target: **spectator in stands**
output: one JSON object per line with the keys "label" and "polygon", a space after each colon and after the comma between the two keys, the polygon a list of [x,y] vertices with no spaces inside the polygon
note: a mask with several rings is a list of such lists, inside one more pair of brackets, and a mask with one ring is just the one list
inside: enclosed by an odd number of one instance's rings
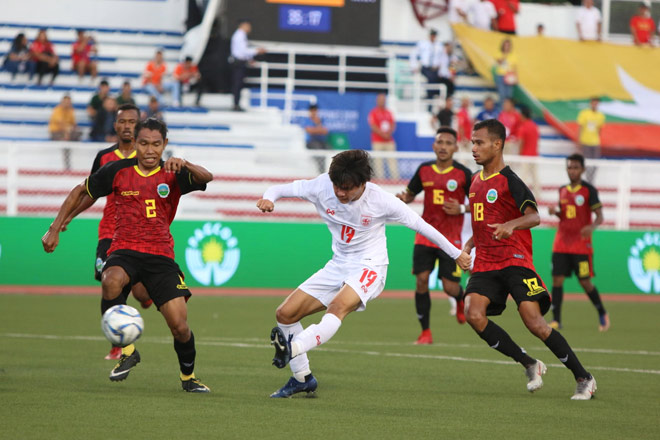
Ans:
{"label": "spectator in stands", "polygon": [[637,46],[647,45],[652,47],[653,43],[652,43],[655,31],[655,23],[651,16],[650,9],[648,5],[644,3],[641,3],[637,14],[632,17],[630,21],[630,28],[634,44]]}
{"label": "spectator in stands", "polygon": [[98,111],[102,108],[104,99],[109,96],[110,88],[108,81],[104,78],[99,84],[96,95],[94,94],[89,103],[87,107],[87,113],[91,121],[94,121],[96,115]]}
{"label": "spectator in stands", "polygon": [[470,4],[470,0],[451,0],[449,2],[447,16],[450,24],[461,23],[467,22],[468,18],[468,13]]}
{"label": "spectator in stands", "polygon": [[[382,151],[391,152],[396,151],[396,145],[393,138],[393,134],[396,128],[396,122],[392,113],[386,107],[386,94],[380,92],[376,99],[376,107],[371,110],[368,116],[368,121],[371,131],[371,146],[373,151]],[[399,179],[399,174],[397,162],[395,158],[389,158],[385,161],[381,158],[374,157],[374,171],[382,178],[386,178],[385,165],[386,163],[389,170],[389,177],[393,179]]]}
{"label": "spectator in stands", "polygon": [[151,96],[155,96],[162,106],[164,105],[163,98],[163,93],[168,92],[172,94],[172,105],[176,107],[180,106],[180,99],[181,87],[178,81],[165,79],[167,75],[167,67],[164,61],[162,50],[158,50],[155,55],[154,59],[148,62],[143,75],[143,85],[145,89]]}
{"label": "spectator in stands", "polygon": [[[600,99],[594,96],[590,101],[590,107],[582,110],[578,115],[577,120],[579,127],[579,145],[580,143],[579,153],[588,158],[599,158],[601,146],[601,131],[606,119],[605,115],[597,109]],[[593,169],[587,169],[588,180],[593,182]]]}
{"label": "spectator in stands", "polygon": [[497,30],[497,12],[494,4],[487,0],[480,0],[472,3],[469,8],[469,24],[476,28],[484,30]]}
{"label": "spectator in stands", "polygon": [[545,35],[545,29],[543,24],[542,23],[538,23],[540,24],[537,24],[537,36],[540,37],[544,37]]}
{"label": "spectator in stands", "polygon": [[194,64],[191,56],[186,56],[184,61],[180,63],[175,67],[173,75],[175,80],[179,82],[182,93],[188,93],[194,90],[198,91],[196,104],[198,105],[201,98],[201,86],[200,82],[201,78],[197,65]]}
{"label": "spectator in stands", "polygon": [[[522,105],[520,113],[520,123],[518,129],[518,136],[520,143],[520,156],[529,157],[537,157],[539,154],[538,148],[539,136],[539,130],[534,120],[533,122],[530,108]],[[523,163],[521,179],[525,182],[531,182],[531,187],[537,198],[540,196],[540,188],[536,166],[532,160]]]}
{"label": "spectator in stands", "polygon": [[164,122],[164,117],[162,112],[160,108],[160,105],[158,100],[155,96],[151,96],[146,110],[141,113],[141,119],[144,120],[150,118],[155,118],[159,120]]}
{"label": "spectator in stands", "polygon": [[511,146],[510,150],[511,152],[515,151],[517,152],[519,144],[518,133],[521,121],[520,113],[516,110],[514,101],[509,97],[502,102],[502,109],[498,116],[498,120],[505,126],[506,132],[506,143]]}
{"label": "spectator in stands", "polygon": [[454,120],[455,114],[453,108],[453,98],[449,97],[445,99],[445,103],[444,107],[437,112],[431,119],[431,124],[434,131],[441,127],[455,127]]}
{"label": "spectator in stands", "polygon": [[77,40],[73,43],[72,50],[72,69],[78,73],[79,80],[82,80],[85,74],[90,74],[93,83],[97,75],[97,64],[96,60],[92,59],[92,56],[97,54],[97,47],[94,39],[83,30],[79,29],[77,32]]}
{"label": "spectator in stands", "polygon": [[493,97],[487,96],[484,101],[483,107],[482,111],[478,113],[475,119],[476,122],[480,122],[489,119],[497,119],[499,115],[499,111],[496,106],[496,103]]}
{"label": "spectator in stands", "polygon": [[77,126],[71,99],[70,95],[64,95],[61,99],[60,104],[54,108],[49,121],[49,135],[52,140],[77,141],[80,139],[81,133]]}
{"label": "spectator in stands", "polygon": [[135,101],[132,94],[132,89],[130,81],[124,81],[123,83],[121,92],[116,99],[118,107],[124,104],[131,104],[135,105]]}
{"label": "spectator in stands", "polygon": [[32,58],[29,48],[27,39],[24,33],[19,33],[14,39],[3,64],[5,69],[12,74],[12,80],[14,79],[17,73],[28,73],[30,81],[34,74],[36,67],[36,63]]}
{"label": "spectator in stands", "polygon": [[506,99],[513,97],[514,86],[518,83],[517,66],[518,61],[517,57],[513,52],[512,42],[509,38],[505,38],[502,42],[496,60],[494,80],[496,85],[501,103]]}
{"label": "spectator in stands", "polygon": [[517,14],[519,9],[519,0],[493,0],[494,5],[497,13],[497,31],[508,34],[515,35],[516,33],[515,14]]}
{"label": "spectator in stands", "polygon": [[319,150],[324,150],[330,148],[327,138],[329,131],[323,124],[319,114],[318,107],[315,103],[309,106],[309,115],[300,123],[306,132],[306,145],[308,149]]}
{"label": "spectator in stands", "polygon": [[[420,40],[413,51],[410,55],[410,65],[413,72],[420,73],[426,78],[427,84],[431,85],[443,82],[439,72],[441,62],[445,63],[447,70],[449,63],[446,52],[441,44],[437,39],[437,31],[431,28],[428,39]],[[438,93],[437,89],[427,86],[427,99],[431,100]],[[453,90],[453,82],[452,84],[452,92]]]}
{"label": "spectator in stands", "polygon": [[593,4],[593,0],[583,0],[583,5],[578,9],[576,25],[579,39],[581,41],[601,41],[601,26],[602,22],[601,13]]}
{"label": "spectator in stands", "polygon": [[46,29],[40,29],[38,33],[37,38],[32,44],[30,48],[33,58],[33,60],[36,64],[36,70],[38,77],[37,84],[41,86],[43,76],[50,73],[52,76],[50,83],[51,86],[59,73],[59,58],[55,52],[54,47],[48,39]]}
{"label": "spectator in stands", "polygon": [[117,142],[117,136],[114,129],[114,125],[117,109],[117,103],[115,98],[107,95],[102,102],[102,106],[96,113],[94,118],[90,135],[90,140],[97,142]]}
{"label": "spectator in stands", "polygon": [[247,71],[248,64],[252,63],[255,56],[267,52],[262,48],[253,48],[249,46],[248,36],[252,29],[250,21],[246,20],[241,20],[231,38],[231,55],[230,59],[232,74],[231,90],[233,95],[234,104],[233,111],[245,111],[240,106],[240,99],[241,91],[244,86],[244,81]]}
{"label": "spectator in stands", "polygon": [[457,131],[457,144],[461,151],[470,151],[471,147],[471,141],[472,129],[474,122],[470,116],[470,99],[467,97],[462,97],[460,110],[456,113]]}

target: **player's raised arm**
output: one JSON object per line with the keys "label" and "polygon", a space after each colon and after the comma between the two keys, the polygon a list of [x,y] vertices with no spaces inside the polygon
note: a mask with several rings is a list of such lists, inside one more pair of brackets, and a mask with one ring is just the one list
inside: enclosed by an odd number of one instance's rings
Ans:
{"label": "player's raised arm", "polygon": [[274,185],[268,188],[264,193],[262,198],[257,201],[256,207],[263,212],[272,212],[274,209],[274,204],[278,199],[286,197],[295,197],[296,195],[293,182],[288,184]]}
{"label": "player's raised arm", "polygon": [[47,232],[42,238],[42,245],[47,253],[53,252],[59,243],[59,234],[62,228],[65,223],[78,207],[93,200],[90,197],[86,187],[86,180],[72,189],[61,206],[55,219],[51,224]]}
{"label": "player's raised arm", "polygon": [[171,157],[163,164],[163,169],[167,172],[180,173],[185,167],[190,173],[194,182],[198,184],[206,184],[213,180],[213,174],[203,166],[194,164],[184,159],[175,157]]}

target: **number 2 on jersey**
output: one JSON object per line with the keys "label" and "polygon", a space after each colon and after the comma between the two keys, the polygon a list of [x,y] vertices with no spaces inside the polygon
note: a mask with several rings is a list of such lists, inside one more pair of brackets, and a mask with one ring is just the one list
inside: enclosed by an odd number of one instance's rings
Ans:
{"label": "number 2 on jersey", "polygon": [[156,203],[155,199],[147,199],[146,201],[145,199],[146,209],[146,217],[148,218],[152,218],[156,217],[156,208],[155,203]]}
{"label": "number 2 on jersey", "polygon": [[345,243],[350,243],[355,234],[355,229],[349,226],[343,225],[342,224],[341,235],[341,240],[347,242]]}

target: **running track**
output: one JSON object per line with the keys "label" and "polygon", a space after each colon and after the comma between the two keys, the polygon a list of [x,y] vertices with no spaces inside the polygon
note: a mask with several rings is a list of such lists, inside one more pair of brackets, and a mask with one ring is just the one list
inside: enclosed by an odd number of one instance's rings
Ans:
{"label": "running track", "polygon": [[[94,296],[100,294],[100,286],[23,286],[1,285],[0,294],[49,295],[87,295]],[[195,287],[191,289],[196,296],[233,296],[256,297],[286,297],[293,289],[257,288],[207,288]],[[626,294],[603,294],[607,301],[646,303],[660,303],[660,295]],[[412,298],[412,291],[392,290],[386,290],[379,296],[386,298]],[[588,301],[588,296],[581,294],[564,294],[564,300],[573,301]]]}

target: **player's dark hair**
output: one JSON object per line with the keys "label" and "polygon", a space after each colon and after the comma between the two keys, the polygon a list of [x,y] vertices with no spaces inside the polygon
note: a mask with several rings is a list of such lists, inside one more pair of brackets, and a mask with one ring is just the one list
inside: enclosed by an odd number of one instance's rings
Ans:
{"label": "player's dark hair", "polygon": [[168,132],[167,126],[164,122],[153,117],[151,117],[137,123],[135,130],[135,136],[137,139],[137,136],[142,129],[155,130],[160,132],[164,141],[167,137],[167,130]]}
{"label": "player's dark hair", "polygon": [[363,150],[348,150],[335,155],[332,159],[329,170],[329,176],[333,184],[342,189],[357,187],[371,180],[373,176],[373,171],[368,153]]}
{"label": "player's dark hair", "polygon": [[476,131],[481,129],[486,128],[489,135],[492,138],[498,139],[502,141],[502,145],[503,147],[506,137],[506,130],[503,124],[499,121],[495,119],[489,119],[482,121],[475,124],[473,130]]}
{"label": "player's dark hair", "polygon": [[584,156],[578,153],[574,153],[566,158],[567,162],[570,161],[572,161],[579,162],[582,168],[586,167],[585,166],[585,161]]}
{"label": "player's dark hair", "polygon": [[457,132],[453,128],[446,126],[442,126],[436,130],[436,135],[443,133],[447,133],[453,136],[456,141],[457,137]]}
{"label": "player's dark hair", "polygon": [[132,110],[136,111],[139,119],[140,111],[140,110],[135,104],[129,103],[125,103],[121,105],[120,105],[117,110],[117,114],[121,111],[128,111]]}

